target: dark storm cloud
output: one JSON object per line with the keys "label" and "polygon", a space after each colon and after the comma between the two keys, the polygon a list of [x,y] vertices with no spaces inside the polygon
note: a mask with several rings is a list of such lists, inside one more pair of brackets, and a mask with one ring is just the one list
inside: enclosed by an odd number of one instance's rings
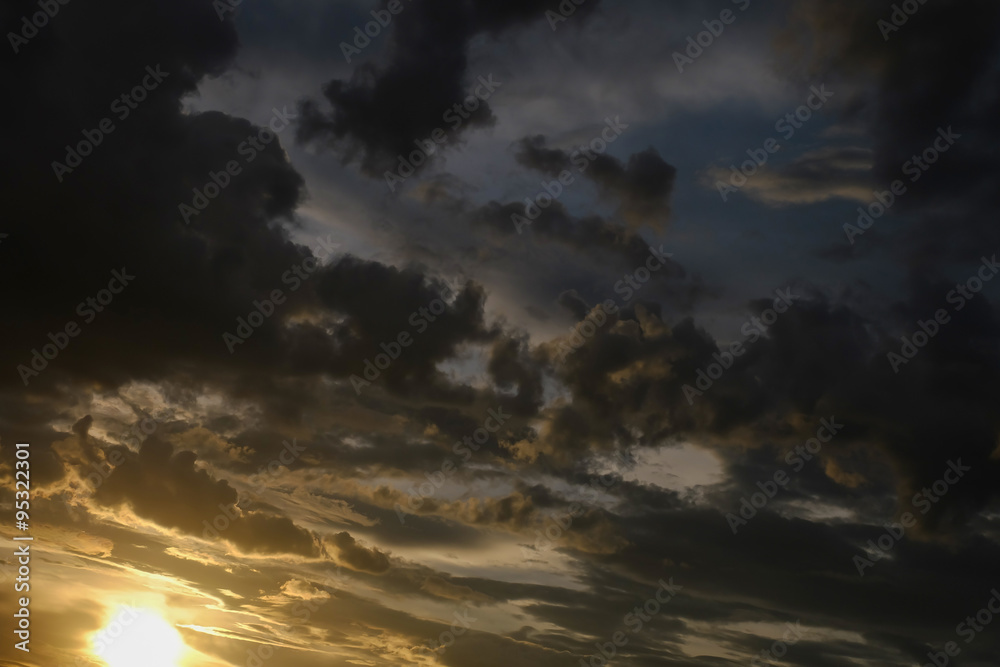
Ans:
{"label": "dark storm cloud", "polygon": [[[107,20],[67,5],[58,30],[44,31],[18,58],[3,65],[15,87],[47,91],[43,108],[7,109],[20,129],[3,164],[3,191],[17,213],[5,228],[3,272],[8,316],[20,322],[0,354],[4,385],[12,395],[25,389],[17,366],[40,372],[28,378],[28,392],[54,392],[61,382],[100,382],[109,388],[138,379],[164,379],[184,368],[198,368],[201,376],[228,387],[239,371],[239,385],[268,393],[276,367],[296,375],[328,372],[343,377],[365,370],[361,362],[408,327],[411,310],[429,306],[440,286],[414,269],[398,270],[345,257],[300,280],[290,273],[312,257],[309,249],[291,243],[277,220],[288,219],[305,195],[302,181],[281,148],[282,134],[259,150],[245,151],[247,137],[257,137],[261,128],[221,113],[183,114],[179,103],[203,75],[221,73],[235,54],[236,40],[232,24],[220,20],[210,2],[184,2],[138,9],[109,2]],[[411,351],[385,374],[386,387],[397,388],[404,381],[424,379],[465,340],[488,342],[495,333],[482,320],[483,289],[470,283],[452,296],[432,335],[420,337]],[[282,289],[288,301],[230,355],[221,334],[236,332],[238,316],[245,318],[276,289]],[[65,160],[65,144],[75,145],[107,115],[117,127],[59,183],[49,162]],[[111,111],[114,100],[142,81],[147,63],[168,73],[162,83],[122,121]],[[187,225],[179,210],[234,159],[242,169]],[[72,321],[82,330],[55,359],[34,358],[32,352],[51,342],[47,334],[60,332]],[[85,301],[106,290],[115,271],[135,277],[109,304],[88,310]],[[115,19],[123,23],[117,56],[111,56],[98,41],[79,37],[113,29]],[[334,334],[308,322],[286,328],[286,320],[318,309],[317,319],[339,317]],[[88,76],[95,63],[101,67],[102,77]],[[47,231],[45,221],[57,221],[58,232]],[[14,276],[35,275],[27,284]],[[50,68],[53,57],[65,64]],[[41,456],[38,474],[46,474]],[[156,39],[140,36],[148,29]]]}
{"label": "dark storm cloud", "polygon": [[[58,30],[48,31],[16,60],[2,65],[15,85],[47,92],[43,110],[7,108],[19,128],[11,143],[24,162],[4,157],[2,191],[18,214],[9,221],[3,245],[7,314],[20,324],[1,352],[9,408],[4,422],[37,444],[34,464],[40,484],[64,477],[64,463],[46,446],[58,437],[39,428],[70,400],[61,387],[100,384],[107,390],[137,380],[177,380],[180,387],[211,386],[260,398],[269,418],[281,423],[311,403],[309,380],[290,390],[274,375],[331,373],[342,377],[364,372],[363,359],[381,351],[377,346],[412,326],[407,316],[440,296],[440,286],[414,270],[398,270],[345,257],[322,268],[295,293],[283,276],[310,256],[310,250],[291,243],[275,219],[289,217],[304,195],[303,183],[281,148],[282,135],[248,158],[239,147],[260,128],[221,113],[183,114],[180,101],[204,75],[223,71],[236,51],[235,32],[206,1],[136,8],[111,2],[101,13],[67,6]],[[112,505],[130,504],[139,516],[199,536],[224,506],[236,515],[222,537],[247,551],[317,554],[313,537],[286,517],[236,510],[234,488],[195,469],[193,452],[171,453],[170,444],[152,438],[136,456],[122,447],[116,450],[127,459],[98,491],[98,501]],[[483,321],[483,290],[471,283],[449,297],[433,333],[416,341],[414,349],[385,375],[386,388],[438,376],[434,368],[466,340],[488,342],[495,334]],[[230,355],[221,337],[276,288],[284,288],[290,301]],[[67,142],[75,145],[107,115],[117,126],[60,184],[49,165],[52,160],[63,161]],[[24,387],[15,367],[32,363],[32,354],[72,320],[83,330]],[[243,168],[207,207],[185,225],[178,206],[192,203],[192,188],[200,189],[232,159]],[[167,73],[162,83],[120,121],[111,110],[116,98],[142,81],[146,63]],[[77,306],[107,287],[113,271],[136,276],[113,300],[91,315]],[[309,322],[285,329],[285,319],[315,309],[319,318],[339,318],[333,335]],[[89,36],[113,29],[114,20],[123,21],[114,56]],[[54,401],[49,409],[30,397],[45,395]],[[55,221],[58,231],[46,230],[46,221]],[[15,276],[35,275],[28,283]],[[88,76],[98,66],[102,77]]]}
{"label": "dark storm cloud", "polygon": [[[494,201],[469,210],[468,216],[474,225],[485,227],[500,239],[513,238],[515,234],[560,244],[583,257],[606,262],[609,254],[615,257],[616,267],[632,271],[645,265],[651,251],[650,244],[635,230],[645,224],[660,232],[666,227],[676,170],[664,161],[654,148],[630,156],[626,164],[611,156],[603,154],[581,159],[587,164],[582,173],[597,185],[600,194],[618,204],[618,222],[593,215],[576,218],[561,201],[551,201],[545,208],[532,203],[529,211],[528,201],[503,203]],[[517,145],[516,159],[522,165],[556,178],[564,172],[574,173],[581,168],[571,154],[561,150],[547,148],[544,136],[523,138]],[[680,263],[667,258],[666,265],[653,273],[654,279],[662,287],[664,297],[676,308],[687,310],[709,292],[697,276],[690,276]]]}
{"label": "dark storm cloud", "polygon": [[543,134],[521,139],[516,145],[517,149],[515,155],[517,162],[527,167],[552,176],[557,176],[571,165],[569,154],[561,150],[550,148],[546,146],[547,141]]}
{"label": "dark storm cloud", "polygon": [[[578,254],[578,258],[609,264],[609,254],[614,266],[607,271],[623,270],[630,273],[645,265],[651,253],[651,245],[639,234],[625,227],[596,215],[578,218],[569,213],[562,203],[555,201],[540,211],[535,219],[528,221],[524,202],[501,203],[492,201],[468,213],[472,224],[484,227],[501,239],[516,237],[519,226],[523,236],[561,245]],[[697,275],[692,275],[676,260],[667,258],[663,267],[652,273],[653,280],[663,292],[661,296],[677,309],[688,311],[700,300],[710,295],[711,291]],[[612,279],[610,286],[595,298],[605,298],[611,294]]]}
{"label": "dark storm cloud", "polygon": [[366,368],[359,362],[384,352],[382,344],[397,344],[400,334],[405,333],[411,342],[398,352],[399,358],[384,372],[387,385],[394,388],[418,380],[426,380],[436,375],[436,364],[454,355],[458,345],[467,342],[486,342],[499,335],[499,330],[486,324],[483,311],[486,296],[481,286],[471,282],[456,290],[442,282],[428,279],[416,268],[398,269],[377,263],[346,257],[321,275],[317,287],[319,299],[332,312],[349,316],[348,324],[339,327],[332,344],[339,358],[353,360],[352,374],[362,375]]}
{"label": "dark storm cloud", "polygon": [[[751,620],[780,623],[801,621],[810,648],[801,656],[794,653],[801,645],[789,650],[789,658],[800,664],[813,664],[810,656],[816,652],[827,653],[836,665],[837,654],[875,656],[894,664],[918,660],[930,646],[942,644],[957,622],[982,605],[983,588],[973,583],[981,574],[988,578],[974,540],[953,551],[952,546],[923,544],[907,540],[896,545],[895,553],[904,563],[880,563],[887,568],[858,578],[850,559],[856,553],[859,527],[853,525],[825,526],[815,522],[781,519],[769,514],[757,517],[736,537],[726,528],[724,517],[693,509],[659,510],[654,502],[638,515],[619,519],[623,531],[634,545],[607,560],[636,576],[656,577],[665,569],[659,557],[669,553],[677,583],[687,586],[668,611],[690,622],[709,621],[714,627]],[[714,641],[749,657],[772,643],[747,633],[714,632]],[[817,637],[815,627],[859,633],[863,641],[849,646]],[[913,604],[921,597],[935,601],[934,611]],[[595,572],[590,577],[595,586],[609,576]],[[931,591],[917,592],[927,580],[936,582]],[[866,540],[877,533],[874,527],[860,530]],[[741,557],[732,559],[734,548]],[[625,599],[618,603],[627,609]],[[647,637],[637,638],[644,645]]]}
{"label": "dark storm cloud", "polygon": [[[651,147],[646,150],[630,156],[627,163],[607,154],[595,155],[583,169],[583,175],[596,184],[601,195],[618,203],[621,217],[635,227],[648,225],[657,230],[663,230],[670,215],[670,201],[676,177],[676,169],[664,161],[656,149]],[[546,147],[546,137],[538,135],[522,139],[517,145],[516,159],[522,165],[554,177],[565,171],[571,171],[576,164],[571,153]],[[587,159],[582,159],[580,164],[587,163]]]}
{"label": "dark storm cloud", "polygon": [[[139,8],[112,1],[100,12],[67,5],[56,30],[48,31],[16,60],[3,65],[14,85],[48,92],[41,110],[25,108],[13,122],[22,128],[11,146],[26,162],[4,161],[4,193],[20,212],[7,228],[5,275],[36,274],[38,278],[8,293],[9,313],[23,323],[2,354],[4,367],[30,363],[33,349],[48,343],[47,335],[74,321],[84,331],[28,385],[31,392],[52,386],[56,378],[88,377],[115,384],[134,375],[163,375],[172,355],[209,361],[222,355],[208,354],[234,317],[300,256],[270,220],[290,213],[302,194],[302,180],[289,165],[276,141],[261,151],[191,225],[184,225],[177,207],[192,200],[192,189],[209,183],[209,172],[223,170],[228,160],[241,159],[236,148],[257,127],[222,114],[182,115],[179,101],[204,74],[221,72],[235,53],[236,37],[231,23],[219,20],[210,2],[183,2]],[[65,160],[66,144],[75,146],[107,116],[116,127],[59,183],[49,163]],[[145,65],[160,66],[168,76],[132,111],[119,100],[129,116],[112,111],[115,100],[143,81]],[[136,276],[109,305],[81,309],[79,305],[108,287],[113,270]],[[83,37],[103,34],[110,29],[121,37],[113,54],[101,40]],[[24,387],[17,375],[4,374],[4,385]],[[46,231],[44,221],[56,221],[59,232]],[[94,66],[101,67],[102,77],[88,76]],[[62,64],[51,68],[49,58]]]}
{"label": "dark storm cloud", "polygon": [[[909,188],[890,214],[908,213],[919,220],[900,235],[892,250],[910,266],[923,272],[947,259],[971,262],[1000,243],[995,226],[984,222],[997,205],[996,188],[983,188],[981,183],[997,178],[997,164],[988,147],[996,143],[1000,130],[994,120],[1000,110],[1000,99],[994,94],[1000,77],[997,56],[1000,45],[1000,7],[989,1],[925,3],[899,27],[889,20],[894,9],[876,1],[835,7],[813,0],[793,2],[793,21],[781,40],[787,62],[812,76],[828,76],[855,84],[857,91],[848,113],[868,127],[873,144],[875,185],[882,191],[895,179],[902,179]],[[941,128],[963,135],[936,163],[916,168],[914,160],[932,146]],[[879,20],[898,30],[879,28]],[[963,234],[952,233],[960,225]]]}
{"label": "dark storm cloud", "polygon": [[[991,295],[967,304],[898,375],[886,371],[886,351],[900,352],[900,335],[911,335],[936,309],[954,307],[944,300],[956,281],[963,283],[981,257],[990,258],[1000,245],[995,226],[986,222],[996,208],[995,190],[981,185],[995,179],[996,165],[986,147],[996,142],[999,97],[982,91],[995,90],[1000,74],[996,59],[1000,42],[1000,11],[993,2],[923,4],[901,27],[891,25],[892,9],[876,2],[836,8],[820,2],[795,2],[797,22],[785,38],[802,68],[850,81],[858,91],[849,112],[868,126],[874,145],[874,174],[879,191],[898,178],[908,187],[887,215],[902,215],[915,221],[893,232],[881,228],[855,242],[873,245],[891,239],[892,246],[878,249],[903,259],[908,281],[906,293],[889,312],[873,317],[884,336],[870,353],[871,363],[861,363],[863,349],[841,360],[855,367],[860,383],[839,381],[830,388],[846,418],[862,425],[887,448],[904,480],[900,487],[900,504],[905,508],[911,495],[939,477],[950,454],[963,453],[975,471],[926,517],[927,525],[942,528],[966,520],[994,497],[986,480],[997,474],[994,451],[998,426],[986,406],[992,398],[998,364],[996,316]],[[932,164],[918,165],[922,155],[948,129],[961,136]],[[814,393],[834,378],[816,379]],[[842,258],[845,254],[827,250],[824,255]],[[812,39],[821,30],[826,37]]]}
{"label": "dark storm cloud", "polygon": [[[714,433],[724,439],[733,432],[760,442],[771,440],[789,446],[806,442],[823,418],[834,416],[846,426],[845,435],[829,445],[827,454],[835,459],[853,442],[863,441],[880,448],[900,478],[897,491],[902,510],[910,509],[911,496],[939,479],[952,459],[961,456],[972,471],[927,513],[918,518],[927,529],[959,526],[998,497],[991,482],[999,472],[994,454],[1000,422],[989,416],[1000,359],[996,348],[997,322],[986,301],[968,305],[897,375],[886,359],[889,351],[899,352],[900,342],[847,304],[835,304],[816,294],[802,299],[768,329],[766,336],[744,341],[745,351],[729,361],[731,367],[700,394],[685,394],[685,385],[695,389],[699,374],[728,352],[728,346],[719,346],[688,319],[668,329],[654,316],[614,321],[565,358],[558,371],[575,400],[551,412],[551,429],[531,447],[555,456],[614,440],[632,442],[629,432],[641,431],[637,446],[664,437]],[[942,290],[915,289],[920,305],[900,304],[900,325],[914,327],[920,313],[934,312],[935,292],[943,299]],[[759,313],[772,304],[767,299],[750,304],[750,311]],[[746,489],[759,480],[747,479]]]}
{"label": "dark storm cloud", "polygon": [[315,538],[307,531],[298,527],[288,518],[236,510],[237,492],[223,480],[214,479],[207,471],[195,469],[196,453],[189,451],[174,452],[170,444],[154,436],[145,441],[136,455],[122,447],[112,448],[122,460],[96,490],[95,499],[105,506],[116,506],[127,503],[138,516],[151,520],[167,528],[175,528],[192,535],[222,536],[246,551],[268,553],[293,553],[314,557],[320,554]]}
{"label": "dark storm cloud", "polygon": [[496,341],[492,347],[487,369],[497,387],[503,390],[516,388],[517,404],[512,408],[515,414],[522,415],[535,414],[542,405],[543,375],[541,369],[531,354],[530,345],[526,337],[517,338],[509,336]]}
{"label": "dark storm cloud", "polygon": [[[413,142],[428,139],[434,130],[451,128],[449,140],[453,142],[468,130],[494,124],[495,116],[486,100],[463,118],[452,111],[455,121],[444,117],[453,106],[462,102],[477,85],[475,73],[469,73],[467,52],[470,40],[479,35],[494,37],[513,28],[545,20],[545,12],[554,8],[545,0],[521,0],[499,4],[484,0],[445,0],[433,2],[408,0],[391,24],[386,63],[366,62],[357,66],[349,81],[333,80],[324,86],[323,95],[330,108],[328,112],[315,100],[306,100],[300,105],[303,117],[298,136],[303,141],[320,140],[338,144],[346,162],[357,160],[367,175],[382,177],[383,171],[397,168],[397,155],[408,155],[418,147]],[[576,8],[574,20],[579,21],[599,7],[599,0],[592,0]]]}
{"label": "dark storm cloud", "polygon": [[[149,301],[172,293],[163,308],[189,300],[189,292],[170,290],[192,276],[195,284],[211,284],[216,276],[192,270],[204,255],[202,242],[177,233],[176,205],[191,192],[182,189],[185,156],[176,144],[211,139],[199,134],[197,123],[179,113],[179,97],[192,91],[203,75],[222,72],[234,54],[238,37],[230,21],[219,21],[210,2],[183,1],[136,6],[123,2],[106,2],[98,12],[88,5],[66,5],[15,57],[9,50],[0,63],[0,69],[11,90],[34,91],[32,104],[6,106],[2,113],[7,126],[20,128],[8,137],[8,150],[0,160],[0,191],[13,212],[4,226],[2,273],[6,316],[18,323],[0,354],[5,371],[1,381],[7,406],[4,422],[39,445],[36,467],[39,481],[62,475],[46,448],[54,436],[38,425],[48,422],[43,413],[57,408],[38,401],[22,403],[24,391],[61,401],[73,399],[52,380],[78,375],[116,382],[129,374],[108,363],[113,349],[143,366],[156,366],[155,355],[135,354],[137,348],[151,345],[121,318],[136,292],[121,294],[110,309],[45,367],[26,391],[16,366],[32,364],[32,350],[51,342],[46,334],[62,331],[69,321],[83,324],[76,305],[106,287],[112,270],[143,267]],[[105,117],[116,127],[59,184],[51,162],[66,162],[66,145],[77,146],[86,130],[92,137]],[[148,77],[145,67],[159,68],[166,77],[132,110],[120,98]],[[38,11],[37,2],[15,2],[4,5],[4,24],[13,26],[19,17]],[[270,179],[258,173],[244,175],[266,193],[271,186]],[[162,319],[158,327],[146,327],[145,335],[168,327]],[[99,36],[115,34],[113,49]],[[203,172],[187,176],[205,178]]]}
{"label": "dark storm cloud", "polygon": [[378,574],[382,573],[389,569],[390,563],[388,556],[377,549],[366,547],[358,543],[355,538],[346,532],[340,532],[327,539],[327,543],[334,552],[337,561],[354,570]]}
{"label": "dark storm cloud", "polygon": [[557,303],[573,314],[575,319],[579,321],[584,319],[589,312],[590,308],[585,300],[574,290],[568,290],[561,293],[557,299]]}
{"label": "dark storm cloud", "polygon": [[[928,3],[886,42],[877,31],[885,6],[795,2],[795,18],[823,28],[799,62],[842,72],[859,91],[845,113],[869,121],[874,148],[819,147],[789,164],[775,193],[826,195],[855,188],[871,156],[877,178],[888,182],[940,126],[953,125],[964,137],[897,205],[917,222],[901,234],[904,290],[885,283],[821,289],[790,278],[801,298],[691,401],[684,390],[731,348],[707,331],[717,313],[688,312],[708,290],[678,262],[668,261],[649,287],[561,356],[560,345],[507,327],[483,284],[399,259],[394,265],[346,254],[331,257],[292,293],[282,276],[312,253],[288,239],[306,188],[284,150],[287,132],[244,163],[237,147],[260,128],[222,112],[183,114],[181,101],[206,77],[226,72],[236,52],[237,32],[206,0],[171,3],[70,5],[20,53],[0,65],[15,95],[29,91],[32,104],[7,104],[8,149],[0,159],[0,191],[8,208],[0,252],[7,337],[0,354],[3,442],[32,440],[37,506],[53,535],[92,531],[97,537],[67,540],[66,553],[100,573],[94,554],[145,573],[162,567],[234,611],[251,608],[263,642],[310,639],[308,659],[282,645],[281,664],[314,660],[398,664],[449,625],[422,617],[436,605],[473,603],[486,620],[439,657],[448,665],[578,665],[665,576],[686,588],[622,653],[631,664],[740,665],[768,644],[752,623],[801,621],[817,633],[788,653],[793,665],[912,664],[948,640],[956,623],[983,606],[997,568],[999,324],[993,291],[970,300],[896,373],[886,357],[945,304],[960,261],[1000,251],[995,225],[996,21],[1000,11],[988,3]],[[386,58],[325,89],[330,112],[305,102],[303,138],[336,142],[346,159],[373,173],[439,125],[442,111],[467,94],[469,42],[544,21],[554,2],[407,1],[386,38]],[[652,148],[623,160],[601,155],[585,173],[629,225],[552,204],[524,231],[525,239],[556,245],[592,268],[632,271],[650,255],[639,222],[665,232],[677,174]],[[91,419],[131,383],[155,383],[164,402],[205,418],[175,430],[170,420],[136,450],[99,441],[109,417]],[[723,474],[719,483],[668,491],[640,465],[598,477],[594,458],[635,445],[666,454],[688,442],[710,451]],[[724,515],[786,463],[783,455],[813,435],[821,419],[836,419],[844,430],[735,536]],[[141,81],[147,65],[170,73],[60,184],[50,165],[108,114],[112,100]],[[940,477],[953,459],[971,468],[863,578],[851,561]],[[439,493],[401,520],[411,485],[428,482],[459,440],[479,429],[491,408],[513,414]],[[284,590],[322,594],[329,588],[292,569],[324,566],[327,555],[375,593],[339,590],[305,623],[286,612]],[[247,475],[280,455],[280,440],[297,436],[308,451],[276,474],[268,500],[253,511],[236,504]],[[470,205],[464,199],[448,211],[466,216],[472,231],[510,242],[522,202]],[[220,338],[277,287],[290,297],[231,355]],[[177,208],[234,158],[244,170],[187,225]],[[16,370],[72,319],[83,329],[25,388]],[[518,161],[551,177],[567,167],[568,154],[535,137],[521,143]],[[604,490],[545,551],[533,540],[596,483]],[[568,276],[556,303],[581,322],[611,290],[595,295]],[[413,339],[359,396],[347,381],[406,332]],[[106,287],[113,270],[135,274],[135,280],[87,323],[76,306]],[[125,509],[198,547],[153,540],[129,528]],[[122,460],[91,495],[77,479],[112,457]],[[989,665],[998,646],[988,633],[962,655]],[[435,183],[420,193],[420,204],[447,202],[446,188]],[[487,104],[454,135],[495,120]],[[410,558],[455,564],[462,577],[406,561]],[[31,1],[5,8],[5,24],[36,9]],[[773,305],[769,296],[738,308],[749,318]],[[506,558],[519,545],[533,550],[527,565]],[[197,542],[221,514],[218,538]],[[72,636],[99,622],[87,612]],[[892,237],[874,229],[859,244]],[[707,644],[733,658],[700,655]]]}

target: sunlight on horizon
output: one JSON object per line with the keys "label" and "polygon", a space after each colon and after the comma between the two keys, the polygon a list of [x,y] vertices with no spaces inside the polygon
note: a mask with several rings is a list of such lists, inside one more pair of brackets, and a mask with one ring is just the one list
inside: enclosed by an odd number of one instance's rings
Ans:
{"label": "sunlight on horizon", "polygon": [[155,611],[120,605],[105,627],[95,633],[92,639],[93,653],[110,667],[180,667],[180,661],[185,645],[178,631]]}

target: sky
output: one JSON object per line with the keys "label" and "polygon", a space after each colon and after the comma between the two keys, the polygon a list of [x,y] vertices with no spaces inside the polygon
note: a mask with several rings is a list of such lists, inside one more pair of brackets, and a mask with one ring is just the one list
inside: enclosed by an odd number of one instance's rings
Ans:
{"label": "sky", "polygon": [[988,667],[1000,662],[1000,311],[1000,189],[1000,4],[986,0],[771,0],[334,0],[8,0],[0,9],[4,29],[0,241],[3,341],[0,347],[0,665],[17,667],[624,666]]}

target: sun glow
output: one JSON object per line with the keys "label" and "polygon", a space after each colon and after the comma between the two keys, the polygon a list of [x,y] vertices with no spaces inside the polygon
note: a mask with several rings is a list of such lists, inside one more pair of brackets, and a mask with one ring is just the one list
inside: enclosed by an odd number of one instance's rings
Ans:
{"label": "sun glow", "polygon": [[106,626],[93,636],[93,653],[111,667],[178,667],[184,644],[178,631],[154,611],[135,608],[123,605],[118,608]]}

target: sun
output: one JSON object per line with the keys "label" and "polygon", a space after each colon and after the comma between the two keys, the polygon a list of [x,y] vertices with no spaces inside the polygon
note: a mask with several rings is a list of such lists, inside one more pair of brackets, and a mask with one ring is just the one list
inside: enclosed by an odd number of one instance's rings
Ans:
{"label": "sun", "polygon": [[184,645],[180,635],[175,628],[154,611],[122,605],[113,614],[108,624],[93,636],[93,653],[110,667],[177,667]]}

